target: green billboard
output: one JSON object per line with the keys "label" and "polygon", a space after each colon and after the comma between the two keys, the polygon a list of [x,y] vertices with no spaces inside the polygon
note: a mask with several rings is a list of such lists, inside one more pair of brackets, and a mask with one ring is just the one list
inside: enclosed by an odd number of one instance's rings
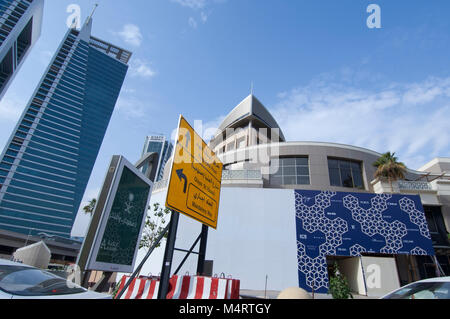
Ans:
{"label": "green billboard", "polygon": [[125,265],[132,265],[134,257],[134,249],[139,239],[141,224],[146,212],[147,199],[151,188],[139,177],[129,169],[125,167],[122,174],[116,194],[106,226],[97,256],[96,261],[105,263]]}
{"label": "green billboard", "polygon": [[114,156],[109,168],[88,233],[82,250],[89,256],[84,264],[84,269],[102,271],[131,273],[133,270],[146,217],[153,183],[122,156]]}

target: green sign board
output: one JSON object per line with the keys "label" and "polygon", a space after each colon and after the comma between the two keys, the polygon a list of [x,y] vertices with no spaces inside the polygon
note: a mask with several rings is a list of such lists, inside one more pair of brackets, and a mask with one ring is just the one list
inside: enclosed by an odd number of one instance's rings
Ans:
{"label": "green sign board", "polygon": [[146,207],[150,188],[148,184],[126,167],[124,168],[117,191],[100,245],[96,260],[98,262],[114,264],[115,263],[123,265],[132,265],[134,257],[134,249],[139,238],[140,233],[141,223],[146,213]]}
{"label": "green sign board", "polygon": [[112,178],[106,179],[94,214],[102,214],[99,218],[91,223],[90,232],[95,232],[95,237],[86,249],[90,250],[89,256],[86,267],[87,270],[95,270],[130,273],[133,269],[146,217],[153,183],[131,164],[122,157],[113,158],[107,175],[113,174]]}

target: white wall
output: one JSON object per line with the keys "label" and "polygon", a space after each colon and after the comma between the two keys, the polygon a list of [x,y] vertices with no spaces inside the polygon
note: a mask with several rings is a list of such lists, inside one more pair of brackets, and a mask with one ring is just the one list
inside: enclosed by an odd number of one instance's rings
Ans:
{"label": "white wall", "polygon": [[366,290],[361,260],[359,256],[354,258],[350,258],[344,259],[338,261],[339,269],[343,275],[347,278],[351,291],[356,293],[360,295],[366,295]]}
{"label": "white wall", "polygon": [[[213,274],[224,274],[241,280],[241,289],[264,290],[266,277],[268,274],[268,290],[282,290],[289,287],[298,287],[295,206],[295,199],[293,190],[250,189],[246,188],[222,188],[218,226],[217,230],[210,229],[209,233],[206,259],[214,261]],[[177,235],[176,248],[189,249],[202,230],[201,224],[181,214]],[[149,273],[156,275],[160,273],[164,251],[164,244],[154,254],[141,273],[145,275]],[[192,255],[178,274],[183,275],[187,272],[195,274],[197,266],[197,255]],[[163,205],[165,201],[165,191],[152,195],[151,204],[158,202]],[[175,252],[172,273],[177,267],[186,253]],[[144,250],[138,253],[138,264],[145,254]]]}
{"label": "white wall", "polygon": [[381,297],[399,288],[400,288],[400,283],[395,258],[381,257],[361,257],[367,289],[367,295],[370,297]]}

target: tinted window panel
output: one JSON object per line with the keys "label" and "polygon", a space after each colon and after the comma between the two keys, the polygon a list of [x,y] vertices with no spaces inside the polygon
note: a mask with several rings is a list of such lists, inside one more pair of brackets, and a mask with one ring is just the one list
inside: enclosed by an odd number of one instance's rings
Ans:
{"label": "tinted window panel", "polygon": [[310,184],[310,180],[309,176],[301,176],[297,177],[297,184],[300,185],[308,185]]}
{"label": "tinted window panel", "polygon": [[296,167],[295,166],[291,167],[289,166],[287,167],[283,167],[283,175],[293,176],[297,175],[296,171]]}
{"label": "tinted window panel", "polygon": [[297,158],[296,161],[297,166],[309,166],[309,159],[307,158]]}
{"label": "tinted window panel", "polygon": [[341,183],[340,172],[338,168],[330,168],[330,180],[331,186],[341,186]]}
{"label": "tinted window panel", "polygon": [[297,179],[296,181],[296,176],[285,176],[284,179],[284,184],[287,185],[296,185]]}

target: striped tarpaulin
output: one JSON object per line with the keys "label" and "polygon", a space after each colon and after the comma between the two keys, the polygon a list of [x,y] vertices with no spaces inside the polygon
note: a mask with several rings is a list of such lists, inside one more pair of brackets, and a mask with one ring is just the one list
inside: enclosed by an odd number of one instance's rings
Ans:
{"label": "striped tarpaulin", "polygon": [[[120,299],[157,299],[159,287],[159,280],[155,280],[143,279],[135,278],[125,292]],[[129,278],[129,277],[123,275],[119,289],[119,292],[122,291],[125,285]]]}
{"label": "striped tarpaulin", "polygon": [[[238,280],[227,278],[191,276],[179,276],[175,275],[170,279],[169,286],[169,291],[167,295],[167,299],[239,299],[240,285],[240,281]],[[160,280],[143,279],[135,278],[120,299],[157,299]],[[129,277],[124,276],[121,281],[119,292],[123,289]]]}
{"label": "striped tarpaulin", "polygon": [[217,278],[194,276],[173,276],[170,281],[170,290],[167,296],[167,299],[239,299],[240,281],[235,279]]}

